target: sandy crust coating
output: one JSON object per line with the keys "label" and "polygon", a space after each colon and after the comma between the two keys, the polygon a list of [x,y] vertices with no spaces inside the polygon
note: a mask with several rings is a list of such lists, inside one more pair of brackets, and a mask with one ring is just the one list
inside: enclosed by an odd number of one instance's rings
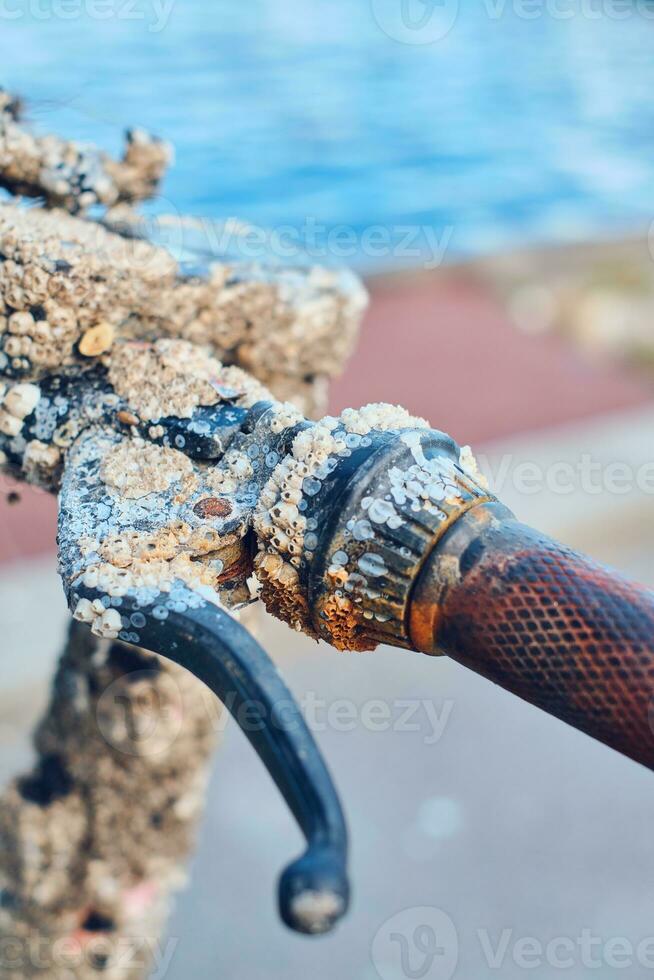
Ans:
{"label": "sandy crust coating", "polygon": [[95,146],[65,140],[55,135],[36,135],[22,120],[20,102],[8,93],[0,89],[0,185],[14,194],[44,199],[50,206],[60,206],[73,213],[82,212],[94,205],[113,206],[121,202],[134,202],[152,197],[172,159],[172,147],[140,129],[129,130],[126,135],[126,144],[122,160],[114,160]]}
{"label": "sandy crust coating", "polygon": [[88,367],[98,360],[109,365],[119,339],[154,340],[167,337],[184,339],[209,350],[223,362],[244,367],[283,399],[301,396],[304,410],[324,396],[323,379],[339,374],[354,346],[367,296],[356,277],[341,271],[278,269],[270,272],[259,266],[234,266],[216,261],[201,275],[185,276],[170,253],[144,241],[122,237],[93,222],[70,216],[61,210],[25,209],[9,204],[0,204],[0,376],[35,382],[49,374],[74,365]]}

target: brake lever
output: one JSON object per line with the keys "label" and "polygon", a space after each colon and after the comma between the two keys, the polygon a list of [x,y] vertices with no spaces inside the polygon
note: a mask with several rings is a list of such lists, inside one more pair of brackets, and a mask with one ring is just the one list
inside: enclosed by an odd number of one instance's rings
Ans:
{"label": "brake lever", "polygon": [[[58,534],[61,575],[74,618],[89,624],[98,635],[128,642],[164,656],[186,668],[207,685],[226,706],[262,760],[293,813],[308,843],[305,853],[286,867],[279,882],[279,911],[284,922],[295,931],[311,934],[328,932],[347,910],[349,898],[347,871],[347,832],[341,805],[325,763],[295,701],[269,657],[248,631],[220,606],[218,594],[200,580],[208,573],[199,554],[185,566],[185,574],[194,575],[193,563],[199,567],[196,580],[162,575],[161,563],[146,563],[145,575],[140,580],[125,557],[110,585],[98,576],[94,547],[113,521],[118,540],[140,540],[144,548],[167,534],[167,526],[179,526],[179,507],[190,509],[179,490],[179,482],[157,493],[135,498],[108,494],[102,475],[105,462],[129,440],[116,433],[92,427],[83,433],[69,451],[61,485]],[[201,552],[205,534],[211,544],[215,543],[209,525],[195,513],[197,550]]]}
{"label": "brake lever", "polygon": [[[297,704],[271,659],[250,633],[227,612],[179,583],[175,583],[171,593],[161,594],[153,605],[150,596],[136,590],[122,598],[119,607],[112,607],[120,617],[122,627],[129,632],[138,631],[139,646],[174,661],[203,681],[228,709],[266,767],[298,823],[308,843],[304,854],[284,868],[279,884],[279,909],[282,920],[294,931],[311,934],[328,932],[345,913],[350,899],[346,866],[348,847],[347,832],[341,805],[330,775]],[[82,587],[73,591],[71,599],[77,620],[93,622],[99,610],[106,612],[100,591]]]}

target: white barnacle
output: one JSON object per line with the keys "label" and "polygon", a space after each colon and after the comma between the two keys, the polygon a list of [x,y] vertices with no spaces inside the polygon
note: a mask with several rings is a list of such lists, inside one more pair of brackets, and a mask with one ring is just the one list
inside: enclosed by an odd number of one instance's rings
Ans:
{"label": "white barnacle", "polygon": [[246,579],[247,588],[252,599],[256,599],[259,598],[262,588],[262,584],[255,573],[254,573]]}
{"label": "white barnacle", "polygon": [[262,508],[271,509],[277,500],[278,498],[276,493],[269,484],[266,484],[261,492],[259,500]]}
{"label": "white barnacle", "polygon": [[270,541],[277,550],[285,552],[289,550],[290,540],[287,534],[277,527]]}
{"label": "white barnacle", "polygon": [[92,602],[88,599],[82,597],[78,602],[73,613],[74,619],[86,623],[93,623],[96,617]]}
{"label": "white barnacle", "polygon": [[466,445],[461,448],[459,460],[459,464],[463,470],[475,480],[482,488],[487,489],[489,485],[488,479],[481,473],[477,460],[472,452],[470,446]]}
{"label": "white barnacle", "polygon": [[90,567],[85,570],[83,577],[83,584],[88,588],[93,588],[97,587],[98,581],[98,571],[97,567]]}
{"label": "white barnacle", "polygon": [[341,414],[341,420],[347,432],[365,436],[372,430],[387,431],[415,428],[428,428],[428,424],[424,419],[412,416],[404,409],[398,406],[384,403],[371,403],[357,410],[347,409]]}
{"label": "white barnacle", "polygon": [[361,519],[353,523],[352,532],[355,540],[360,541],[368,540],[374,537],[374,532],[370,521],[365,519]]}
{"label": "white barnacle", "polygon": [[365,575],[369,575],[373,577],[379,577],[387,574],[387,568],[384,560],[382,556],[371,552],[367,552],[360,557],[358,561],[358,567]]}
{"label": "white barnacle", "polygon": [[246,479],[252,476],[253,472],[251,461],[245,454],[239,453],[232,453],[226,459],[229,470],[232,476],[238,479]]}
{"label": "white barnacle", "polygon": [[18,336],[29,335],[33,332],[35,325],[35,320],[31,313],[24,311],[20,311],[12,314],[8,319],[8,329],[10,333]]}
{"label": "white barnacle", "polygon": [[335,551],[331,557],[332,567],[337,568],[343,568],[348,565],[349,558],[346,552],[340,549]]}
{"label": "white barnacle", "polygon": [[282,499],[286,502],[295,506],[298,507],[302,499],[302,491],[298,488],[286,487],[282,493]]}
{"label": "white barnacle", "polygon": [[0,433],[1,433],[9,437],[16,437],[20,432],[22,428],[22,423],[20,419],[6,411],[0,409]]}
{"label": "white barnacle", "polygon": [[101,616],[96,617],[92,625],[92,632],[97,635],[109,639],[113,639],[117,638],[122,628],[122,619],[120,614],[116,609],[110,608],[105,610]]}
{"label": "white barnacle", "polygon": [[32,413],[38,404],[41,396],[40,389],[34,384],[23,383],[13,386],[6,395],[4,402],[4,407],[9,413],[17,418],[22,420]]}
{"label": "white barnacle", "polygon": [[283,530],[291,530],[296,529],[301,525],[302,521],[297,506],[289,502],[282,502],[273,507],[271,511],[273,517]]}
{"label": "white barnacle", "polygon": [[368,516],[373,523],[382,524],[386,524],[391,519],[398,516],[396,510],[391,502],[376,498],[370,504],[367,510]]}

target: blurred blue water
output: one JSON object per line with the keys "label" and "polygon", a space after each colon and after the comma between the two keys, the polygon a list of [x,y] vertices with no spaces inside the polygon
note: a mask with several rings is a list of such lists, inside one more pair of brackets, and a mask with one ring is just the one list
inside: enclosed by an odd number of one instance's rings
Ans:
{"label": "blurred blue water", "polygon": [[[0,83],[28,96],[36,124],[118,149],[123,124],[140,124],[175,142],[178,159],[164,186],[161,207],[214,216],[233,214],[271,226],[351,226],[356,237],[354,260],[361,265],[400,264],[407,256],[367,251],[359,238],[368,227],[427,226],[446,247],[446,259],[522,243],[607,235],[648,224],[654,214],[654,58],[654,14],[636,1],[620,19],[602,14],[599,0],[593,15],[568,0],[573,17],[521,16],[513,1],[464,0],[448,35],[429,44],[403,44],[383,30],[402,0],[248,0],[174,0],[167,20],[154,0],[104,0],[100,10],[118,11],[119,16],[94,18],[92,0],[69,0],[65,8],[51,0],[3,0],[0,12]],[[413,243],[427,254],[435,248],[423,233]]]}

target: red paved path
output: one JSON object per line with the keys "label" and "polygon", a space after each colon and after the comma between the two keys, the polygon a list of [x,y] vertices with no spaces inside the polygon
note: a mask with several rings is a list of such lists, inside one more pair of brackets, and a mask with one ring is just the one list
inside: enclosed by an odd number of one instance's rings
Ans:
{"label": "red paved path", "polygon": [[[373,401],[396,401],[450,433],[459,441],[474,444],[520,431],[531,430],[645,403],[653,394],[638,378],[609,365],[589,364],[554,337],[526,337],[515,330],[489,290],[464,273],[455,272],[450,275],[375,281],[371,284],[372,301],[359,348],[344,377],[333,386],[332,411]],[[23,502],[9,507],[3,493],[0,502],[0,562],[55,548],[55,501],[30,489],[22,489]]]}
{"label": "red paved path", "polygon": [[498,301],[470,275],[454,272],[446,277],[386,280],[371,284],[371,306],[358,349],[344,376],[331,389],[334,410],[371,401],[396,401],[462,442],[475,444],[509,434],[555,425],[609,411],[637,406],[651,399],[653,392],[639,378],[610,364],[591,363],[554,336],[527,336],[514,329]]}

